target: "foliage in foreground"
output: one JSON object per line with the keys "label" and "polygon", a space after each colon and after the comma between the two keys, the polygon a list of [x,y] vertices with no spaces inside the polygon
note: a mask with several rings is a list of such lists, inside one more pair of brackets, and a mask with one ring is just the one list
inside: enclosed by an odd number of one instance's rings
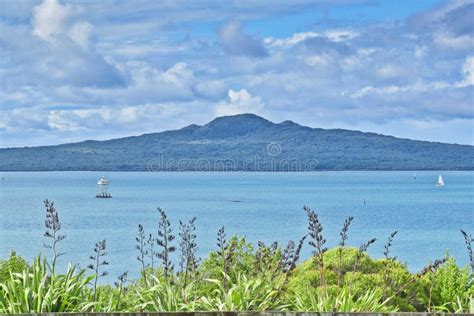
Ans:
{"label": "foliage in foreground", "polygon": [[[0,313],[54,312],[167,311],[261,311],[265,310],[298,311],[380,312],[401,311],[423,311],[474,312],[474,291],[472,247],[472,236],[462,231],[468,251],[470,265],[461,269],[447,253],[446,258],[432,262],[418,273],[410,273],[406,267],[389,254],[396,231],[389,236],[382,259],[373,259],[366,253],[375,238],[357,248],[346,246],[352,216],[346,220],[340,233],[341,239],[339,246],[331,249],[326,248],[322,225],[317,215],[310,208],[305,208],[308,218],[308,234],[297,243],[291,241],[282,247],[276,243],[266,245],[260,242],[256,248],[244,238],[232,237],[228,240],[223,226],[217,234],[217,250],[202,261],[197,256],[195,228],[195,218],[179,225],[179,241],[175,241],[172,226],[164,211],[160,210],[158,236],[146,235],[141,224],[136,240],[140,273],[140,279],[127,281],[127,272],[120,275],[115,285],[99,285],[97,281],[101,277],[107,275],[106,240],[99,241],[95,246],[88,269],[92,275],[70,264],[64,274],[57,273],[55,267],[57,257],[63,253],[58,251],[59,242],[65,239],[65,235],[60,234],[61,224],[53,203],[45,200],[47,215],[45,236],[50,242],[48,246],[52,253],[50,260],[38,257],[29,265],[20,257],[13,253],[8,260],[0,261]],[[298,265],[301,249],[306,243],[312,248],[314,256]],[[175,267],[169,256],[172,252],[180,250],[179,266]]]}

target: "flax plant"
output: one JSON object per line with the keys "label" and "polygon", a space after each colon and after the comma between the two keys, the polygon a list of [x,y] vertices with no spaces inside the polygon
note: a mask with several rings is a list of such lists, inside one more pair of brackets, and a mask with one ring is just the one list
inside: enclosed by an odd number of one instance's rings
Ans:
{"label": "flax plant", "polygon": [[324,246],[327,240],[322,236],[323,227],[319,220],[318,215],[308,207],[304,205],[304,210],[307,214],[308,220],[308,234],[310,237],[309,245],[314,248],[313,253],[313,257],[318,268],[319,268],[320,278],[320,285],[323,286],[325,285],[324,269],[324,253],[328,250]]}
{"label": "flax plant", "polygon": [[59,252],[57,248],[59,242],[60,242],[66,238],[66,235],[60,234],[61,226],[59,215],[54,206],[54,202],[47,199],[44,200],[44,205],[46,209],[46,215],[45,224],[46,230],[43,237],[50,239],[50,243],[44,243],[45,248],[51,249],[52,253],[52,261],[51,265],[48,265],[51,272],[54,276],[56,263],[59,257],[65,254],[64,252]]}
{"label": "flax plant", "polygon": [[227,279],[229,266],[232,260],[235,243],[227,243],[225,229],[223,225],[218,231],[217,236],[217,243],[218,249],[217,253],[221,260],[222,267],[223,271],[222,285],[225,290],[227,287]]}
{"label": "flax plant", "polygon": [[393,231],[389,236],[387,240],[387,242],[384,246],[384,253],[383,253],[385,260],[383,263],[384,265],[383,284],[384,284],[383,289],[382,295],[385,300],[386,296],[388,289],[391,285],[390,271],[390,267],[392,264],[396,259],[396,257],[391,257],[390,254],[390,249],[392,245],[394,237],[397,235],[398,231]]}
{"label": "flax plant", "polygon": [[4,283],[0,283],[0,313],[39,313],[62,312],[69,312],[84,311],[88,309],[86,304],[89,300],[89,291],[87,286],[94,276],[87,277],[84,270],[77,270],[76,266],[70,264],[67,268],[65,274],[58,274],[53,278],[48,272],[46,260],[40,257],[36,257],[33,262],[31,270],[26,270],[20,273],[11,273],[9,278]]}
{"label": "flax plant", "polygon": [[101,267],[109,265],[108,261],[102,259],[107,255],[106,250],[106,239],[100,241],[95,244],[94,250],[94,254],[88,258],[92,261],[87,267],[94,272],[93,294],[93,300],[97,302],[97,283],[99,279],[108,275],[108,271],[104,270],[101,271]]}
{"label": "flax plant", "polygon": [[138,235],[135,239],[137,244],[136,243],[135,249],[139,252],[136,258],[140,263],[141,264],[140,273],[146,286],[148,286],[148,284],[146,272],[147,265],[146,260],[147,255],[148,257],[148,251],[146,247],[145,233],[143,225],[139,224],[138,227]]}
{"label": "flax plant", "polygon": [[157,255],[157,253],[155,249],[156,238],[150,233],[146,242],[146,243],[148,247],[147,253],[150,260],[150,266],[152,271],[154,271],[155,267],[154,260]]}
{"label": "flax plant", "polygon": [[198,247],[197,247],[195,230],[196,230],[195,224],[196,216],[189,221],[190,222],[184,223],[180,221],[179,231],[181,253],[180,258],[180,263],[181,273],[183,277],[183,283],[185,287],[187,285],[188,277],[193,275],[197,269],[200,260],[197,256]]}
{"label": "flax plant", "polygon": [[339,258],[338,267],[338,271],[337,286],[339,287],[343,282],[343,273],[342,269],[343,263],[343,253],[345,245],[346,240],[347,242],[349,228],[354,218],[353,216],[349,216],[345,221],[341,230],[340,235],[341,239],[340,240],[338,251]]}
{"label": "flax plant", "polygon": [[171,244],[175,237],[172,232],[171,224],[164,210],[158,207],[158,211],[160,214],[160,219],[158,227],[158,234],[157,243],[161,250],[157,254],[158,258],[162,260],[162,266],[164,271],[164,275],[166,279],[170,278],[170,274],[173,273],[173,265],[170,258],[170,254],[176,251],[176,247],[171,245]]}

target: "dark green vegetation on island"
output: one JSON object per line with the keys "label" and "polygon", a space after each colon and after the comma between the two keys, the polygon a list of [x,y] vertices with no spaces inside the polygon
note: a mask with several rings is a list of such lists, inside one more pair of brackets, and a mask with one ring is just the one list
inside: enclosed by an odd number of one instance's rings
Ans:
{"label": "dark green vegetation on island", "polygon": [[218,118],[203,126],[193,125],[177,130],[103,141],[90,141],[53,146],[0,149],[0,171],[51,171],[64,170],[139,171],[298,171],[321,170],[474,170],[474,146],[410,140],[370,133],[338,129],[325,129],[305,127],[289,121],[276,124],[255,115],[245,114]]}
{"label": "dark green vegetation on island", "polygon": [[[339,247],[327,249],[322,225],[317,214],[308,207],[304,208],[308,221],[308,232],[296,242],[291,241],[284,245],[258,243],[257,248],[244,239],[234,236],[228,238],[223,226],[217,233],[216,250],[203,259],[197,257],[196,218],[174,225],[163,210],[158,209],[160,218],[152,234],[139,224],[136,240],[138,279],[128,280],[128,270],[118,276],[115,284],[103,285],[99,280],[108,274],[107,267],[117,262],[108,262],[106,239],[99,241],[91,249],[90,263],[84,271],[70,264],[65,273],[58,273],[55,260],[62,255],[61,244],[65,238],[57,212],[52,202],[45,200],[46,214],[45,246],[52,252],[49,258],[38,257],[30,264],[14,253],[6,260],[0,262],[0,313],[67,312],[109,312],[116,311],[139,312],[170,311],[323,311],[355,312],[434,311],[465,313],[474,313],[473,237],[461,229],[460,241],[464,238],[471,266],[459,267],[450,255],[430,263],[418,273],[411,273],[391,252],[392,243],[396,242],[397,232],[391,233],[387,238],[382,259],[371,258],[366,251],[376,240],[372,239],[356,248],[347,245],[353,217],[349,217],[341,227]],[[300,264],[299,257],[302,247],[312,248],[312,257]],[[172,262],[169,256],[178,253],[179,262]]]}

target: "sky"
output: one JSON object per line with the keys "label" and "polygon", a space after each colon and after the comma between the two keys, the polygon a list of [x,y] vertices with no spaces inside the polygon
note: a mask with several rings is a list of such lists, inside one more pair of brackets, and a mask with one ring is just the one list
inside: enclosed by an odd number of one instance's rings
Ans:
{"label": "sky", "polygon": [[59,0],[25,1],[1,0],[0,5],[0,147],[38,146],[93,139],[100,140],[180,128],[192,124],[204,124],[218,116],[253,113],[275,122],[289,120],[312,127],[352,129],[414,139],[474,145],[474,0],[431,1],[425,0],[312,0],[181,1]]}

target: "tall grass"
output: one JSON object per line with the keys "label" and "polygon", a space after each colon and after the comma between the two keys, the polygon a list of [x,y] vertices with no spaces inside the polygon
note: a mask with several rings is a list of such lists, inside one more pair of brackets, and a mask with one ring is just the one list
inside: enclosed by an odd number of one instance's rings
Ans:
{"label": "tall grass", "polygon": [[[262,242],[255,248],[243,238],[228,237],[223,226],[217,233],[217,248],[202,260],[197,257],[195,218],[187,222],[180,222],[176,241],[171,222],[163,210],[158,209],[160,218],[156,235],[146,234],[143,225],[139,225],[137,243],[139,279],[127,281],[128,271],[120,275],[114,285],[100,285],[98,279],[107,275],[106,246],[105,240],[96,243],[89,268],[91,275],[71,264],[63,275],[55,271],[57,257],[62,254],[58,243],[65,238],[59,232],[61,225],[58,214],[52,202],[45,201],[46,213],[45,236],[52,251],[50,261],[38,256],[30,266],[18,271],[10,271],[0,282],[0,313],[63,312],[102,312],[122,311],[126,312],[195,311],[263,311],[269,310],[290,311],[386,312],[397,311],[429,311],[474,312],[474,281],[471,267],[459,268],[451,257],[434,261],[418,273],[410,273],[405,266],[389,254],[396,232],[391,234],[384,248],[383,259],[373,260],[366,252],[376,239],[371,239],[357,248],[348,245],[348,230],[354,218],[350,217],[343,224],[338,247],[331,249],[326,248],[326,239],[322,236],[323,226],[317,214],[308,207],[304,207],[308,220],[308,233],[296,243],[290,240],[284,247],[275,242],[267,246]],[[313,256],[305,262],[299,262],[301,251],[307,243],[313,251]],[[472,237],[466,231],[462,232],[468,251],[469,260],[472,265]],[[179,269],[175,270],[169,255],[178,249],[179,245]]]}
{"label": "tall grass", "polygon": [[85,270],[79,270],[73,265],[69,265],[65,274],[48,274],[46,260],[38,256],[34,261],[30,270],[26,270],[21,273],[11,273],[10,278],[3,283],[0,283],[0,313],[29,313],[34,312],[38,313],[53,312],[69,312],[87,310],[87,302],[92,302],[91,295],[91,291],[88,284],[95,276],[86,276]]}
{"label": "tall grass", "polygon": [[316,290],[313,292],[299,292],[292,294],[290,309],[297,311],[327,311],[350,312],[393,312],[397,311],[397,308],[388,306],[390,298],[383,300],[381,291],[378,289],[367,290],[362,296],[356,296],[350,293],[348,289],[344,288],[334,295],[329,295],[325,292],[320,290]]}

